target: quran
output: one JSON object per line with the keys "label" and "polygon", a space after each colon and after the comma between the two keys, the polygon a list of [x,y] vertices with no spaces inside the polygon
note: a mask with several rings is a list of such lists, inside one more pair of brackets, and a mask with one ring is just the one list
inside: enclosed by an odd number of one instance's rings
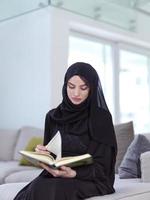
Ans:
{"label": "quran", "polygon": [[[56,134],[50,141],[46,146],[48,152],[43,153],[39,152],[29,151],[22,150],[18,152],[22,155],[23,155],[23,157],[36,166],[38,166],[40,161],[41,162],[44,163],[53,168],[58,168],[62,166],[66,166],[73,167],[90,164],[93,162],[92,157],[91,155],[87,153],[82,155],[65,157],[61,157],[61,136],[59,132],[56,133]],[[56,155],[56,159],[55,156],[52,155]]]}

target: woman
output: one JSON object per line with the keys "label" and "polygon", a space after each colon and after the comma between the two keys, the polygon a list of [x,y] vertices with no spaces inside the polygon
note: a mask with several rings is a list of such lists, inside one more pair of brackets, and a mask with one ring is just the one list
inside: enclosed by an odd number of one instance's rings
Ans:
{"label": "woman", "polygon": [[[42,163],[41,165],[44,169],[41,174],[18,193],[14,200],[79,200],[94,196],[109,194],[114,192],[113,183],[114,185],[114,168],[116,159],[117,147],[113,124],[111,115],[106,104],[98,75],[94,68],[90,65],[86,63],[78,62],[69,67],[65,76],[63,90],[63,99],[61,104],[57,108],[52,110],[47,113],[45,122],[44,145],[46,145],[59,129],[62,139],[62,156],[74,156],[86,153],[90,153],[93,157],[93,164],[89,165],[80,166],[72,168],[64,166],[60,169],[55,170]],[[38,144],[35,151],[46,151],[46,147]]]}

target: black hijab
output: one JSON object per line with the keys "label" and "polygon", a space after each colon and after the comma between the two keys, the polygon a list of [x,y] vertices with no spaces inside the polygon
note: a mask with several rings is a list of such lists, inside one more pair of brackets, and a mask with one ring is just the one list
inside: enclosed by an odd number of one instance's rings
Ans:
{"label": "black hijab", "polygon": [[[107,144],[116,148],[116,141],[113,124],[112,123],[112,118],[106,103],[105,100],[102,89],[99,77],[95,69],[89,64],[81,62],[78,62],[71,65],[68,69],[65,75],[63,89],[62,91],[63,97],[62,103],[55,109],[51,111],[50,115],[53,120],[60,125],[68,127],[69,123],[70,124],[69,128],[64,131],[71,132],[75,135],[79,135],[79,136],[88,131],[92,139],[96,142],[100,143]],[[85,101],[78,105],[73,104],[69,99],[67,95],[67,84],[69,79],[75,75],[79,76],[87,81],[90,89],[89,95]]]}

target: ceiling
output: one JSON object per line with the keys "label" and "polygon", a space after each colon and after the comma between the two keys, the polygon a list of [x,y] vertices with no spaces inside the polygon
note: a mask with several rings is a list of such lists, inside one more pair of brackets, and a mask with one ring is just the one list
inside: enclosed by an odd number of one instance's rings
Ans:
{"label": "ceiling", "polygon": [[9,19],[20,15],[29,12],[48,6],[52,6],[67,10],[84,16],[89,17],[95,20],[100,21],[111,24],[130,31],[136,31],[136,27],[138,18],[140,14],[144,15],[148,18],[150,18],[150,0],[10,0],[1,0],[0,3],[0,21],[8,20]]}
{"label": "ceiling", "polygon": [[3,21],[8,20],[14,17],[19,16],[26,13],[42,8],[49,5],[49,1],[47,0],[0,0],[0,21]]}
{"label": "ceiling", "polygon": [[51,4],[54,6],[74,12],[94,19],[98,21],[100,21],[111,24],[130,31],[136,31],[137,20],[138,20],[140,14],[144,14],[146,17],[150,18],[150,0],[74,0],[51,0]]}

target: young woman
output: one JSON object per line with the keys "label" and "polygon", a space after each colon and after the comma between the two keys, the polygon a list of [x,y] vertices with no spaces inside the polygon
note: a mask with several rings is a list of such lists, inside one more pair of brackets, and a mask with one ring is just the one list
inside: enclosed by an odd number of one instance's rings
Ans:
{"label": "young woman", "polygon": [[79,200],[94,196],[109,194],[115,191],[113,187],[114,181],[114,170],[116,158],[117,147],[112,118],[105,101],[102,89],[98,75],[94,68],[90,64],[79,62],[70,66],[67,71],[65,76],[63,88],[63,99],[61,104],[56,108],[47,113],[45,122],[44,145],[37,145],[36,151],[46,151],[45,146],[56,133],[59,129],[62,139],[62,156],[74,156],[89,153],[93,156],[93,164],[89,165],[80,166],[72,168],[64,166],[59,169],[52,169],[41,162],[41,165],[44,169],[41,174],[18,193],[14,200]]}

